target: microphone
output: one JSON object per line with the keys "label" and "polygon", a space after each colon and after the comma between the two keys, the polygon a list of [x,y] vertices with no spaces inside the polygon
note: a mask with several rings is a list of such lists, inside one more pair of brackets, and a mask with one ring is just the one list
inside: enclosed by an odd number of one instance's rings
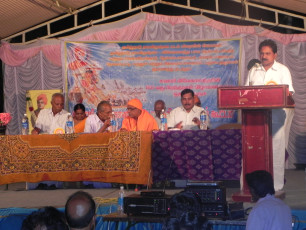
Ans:
{"label": "microphone", "polygon": [[247,67],[248,71],[252,69],[253,67],[257,67],[255,68],[259,67],[259,64],[261,64],[261,61],[257,59],[251,59],[248,63]]}
{"label": "microphone", "polygon": [[[250,75],[250,71],[252,68],[258,68],[260,66],[261,62],[260,60],[256,59],[251,59],[248,64],[247,67],[247,68],[249,72]],[[248,84],[250,87],[251,85],[250,76],[249,75]]]}

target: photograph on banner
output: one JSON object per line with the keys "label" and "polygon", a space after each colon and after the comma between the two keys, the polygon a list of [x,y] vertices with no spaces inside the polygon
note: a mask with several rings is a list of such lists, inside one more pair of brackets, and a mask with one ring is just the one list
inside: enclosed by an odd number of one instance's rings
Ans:
{"label": "photograph on banner", "polygon": [[240,39],[232,39],[230,40],[188,41],[158,42],[75,42],[65,42],[65,49],[66,55],[65,64],[69,105],[69,111],[72,111],[75,104],[84,103],[88,115],[94,113],[99,102],[105,99],[111,103],[116,116],[119,122],[127,115],[126,108],[127,103],[130,99],[137,98],[142,101],[144,109],[153,112],[155,100],[161,99],[165,101],[168,112],[181,105],[180,92],[186,88],[192,89],[200,99],[203,107],[208,111],[212,128],[227,123],[237,123],[237,112],[233,110],[217,110],[217,88],[221,86],[238,86],[239,78],[240,48]]}
{"label": "photograph on banner", "polygon": [[39,114],[39,112],[43,109],[51,108],[52,107],[51,103],[52,95],[55,93],[62,93],[62,89],[54,89],[50,90],[28,90],[26,93],[26,102],[27,100],[26,112],[29,119],[29,130],[30,134],[31,132],[35,126],[35,123]]}

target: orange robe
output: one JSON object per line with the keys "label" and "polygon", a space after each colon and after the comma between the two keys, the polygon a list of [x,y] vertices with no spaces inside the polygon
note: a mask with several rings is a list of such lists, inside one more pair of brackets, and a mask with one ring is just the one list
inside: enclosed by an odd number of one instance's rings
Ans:
{"label": "orange robe", "polygon": [[152,115],[148,112],[146,110],[142,109],[142,112],[138,118],[137,121],[135,119],[128,117],[125,118],[122,123],[122,128],[126,129],[129,131],[147,131],[158,130],[158,126],[156,121]]}
{"label": "orange robe", "polygon": [[74,127],[74,132],[77,133],[83,133],[84,131],[85,126],[86,118],[84,119],[76,125]]}

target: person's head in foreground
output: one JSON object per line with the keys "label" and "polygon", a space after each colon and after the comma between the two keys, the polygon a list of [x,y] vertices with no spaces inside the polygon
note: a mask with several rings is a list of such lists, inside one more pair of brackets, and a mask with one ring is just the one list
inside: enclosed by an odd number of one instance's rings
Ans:
{"label": "person's head in foreground", "polygon": [[69,228],[67,224],[66,223],[64,213],[61,212],[55,208],[50,206],[43,208],[33,212],[23,221],[22,225],[21,230],[68,230]]}
{"label": "person's head in foreground", "polygon": [[257,201],[259,198],[263,198],[264,197],[268,194],[273,195],[275,194],[274,185],[272,175],[268,172],[264,170],[259,170],[246,174],[246,181],[250,189],[252,196],[253,201]]}
{"label": "person's head in foreground", "polygon": [[96,207],[95,203],[91,195],[87,193],[82,191],[78,191],[70,196],[67,201],[65,207],[65,213],[67,222],[70,228],[70,230],[82,229],[83,230],[91,230],[95,229],[95,224],[96,214],[95,216]]}
{"label": "person's head in foreground", "polygon": [[169,208],[170,206],[169,214],[170,212],[170,217],[166,222],[163,228],[165,230],[201,230],[210,229],[207,223],[207,219],[202,215],[202,205],[200,197],[195,193],[183,191],[172,196],[170,201]]}

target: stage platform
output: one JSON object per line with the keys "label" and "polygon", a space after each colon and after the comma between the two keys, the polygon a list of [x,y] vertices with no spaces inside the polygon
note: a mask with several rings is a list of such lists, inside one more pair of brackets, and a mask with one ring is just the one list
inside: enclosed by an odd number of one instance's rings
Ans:
{"label": "stage platform", "polygon": [[[6,185],[0,186],[0,229],[5,217],[11,215],[21,213],[25,213],[28,208],[29,212],[38,208],[46,206],[53,206],[59,208],[63,208],[65,204],[67,197],[71,194],[81,189],[66,189],[46,190],[25,190],[25,183],[8,184],[8,190]],[[306,175],[304,170],[295,170],[291,169],[286,171],[285,175],[286,179],[286,183],[284,189],[286,196],[287,197],[283,200],[291,207],[293,215],[297,216],[296,224],[294,229],[306,229]],[[115,203],[119,189],[115,188],[102,188],[100,189],[82,189],[83,190],[91,194],[98,202],[106,199],[106,205],[102,205],[105,209],[101,214],[106,214],[112,212],[112,210],[116,208]],[[231,202],[231,195],[235,192],[239,192],[239,181],[233,181],[230,183],[225,183],[226,187],[227,201]],[[172,195],[183,190],[183,188],[176,188],[170,189],[166,188],[166,194]],[[133,189],[126,189],[126,195],[138,193]],[[244,203],[244,208],[250,207],[254,204],[248,203]]]}

